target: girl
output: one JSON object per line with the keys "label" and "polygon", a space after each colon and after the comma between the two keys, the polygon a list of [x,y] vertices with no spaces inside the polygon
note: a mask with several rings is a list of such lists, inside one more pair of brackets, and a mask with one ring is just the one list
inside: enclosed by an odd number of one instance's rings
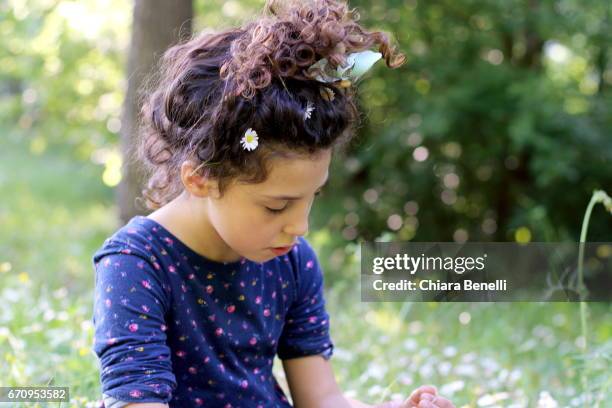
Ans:
{"label": "girl", "polygon": [[[94,350],[99,358],[105,407],[291,407],[271,372],[275,354],[283,361],[293,403],[298,407],[366,407],[370,406],[344,397],[336,384],[329,360],[333,350],[323,292],[323,278],[315,253],[303,237],[308,231],[308,217],[314,199],[327,180],[332,151],[351,137],[358,119],[352,82],[381,55],[392,69],[404,63],[403,54],[395,55],[384,33],[363,31],[346,4],[333,0],[313,0],[304,4],[267,2],[264,14],[244,27],[198,37],[169,49],[163,56],[161,79],[143,105],[143,130],[140,155],[151,172],[147,188],[142,192],[151,215],[135,217],[109,238],[93,257],[96,273],[94,316],[95,333]],[[403,402],[387,402],[379,407],[452,407],[432,386],[422,386]],[[380,55],[366,50],[377,44]]]}

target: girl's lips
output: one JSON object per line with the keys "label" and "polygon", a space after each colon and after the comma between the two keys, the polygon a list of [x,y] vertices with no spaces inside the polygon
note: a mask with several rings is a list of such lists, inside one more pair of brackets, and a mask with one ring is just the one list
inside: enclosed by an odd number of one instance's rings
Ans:
{"label": "girl's lips", "polygon": [[293,246],[286,246],[288,247],[283,247],[271,248],[271,251],[278,256],[278,255],[282,255],[288,252],[292,249]]}

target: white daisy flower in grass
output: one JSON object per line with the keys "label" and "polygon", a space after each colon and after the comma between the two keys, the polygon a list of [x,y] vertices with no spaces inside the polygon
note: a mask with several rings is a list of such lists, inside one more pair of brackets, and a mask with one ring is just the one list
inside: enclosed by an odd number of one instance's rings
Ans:
{"label": "white daisy flower in grass", "polygon": [[245,133],[241,140],[242,147],[246,150],[252,151],[253,150],[258,147],[258,136],[256,131],[251,128],[248,128]]}
{"label": "white daisy flower in grass", "polygon": [[311,115],[315,108],[312,102],[310,101],[308,101],[304,113],[304,120],[311,118]]}

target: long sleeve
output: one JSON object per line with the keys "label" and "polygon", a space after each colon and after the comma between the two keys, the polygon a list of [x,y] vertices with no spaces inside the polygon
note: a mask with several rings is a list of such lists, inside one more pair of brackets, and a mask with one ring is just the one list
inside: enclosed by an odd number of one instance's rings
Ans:
{"label": "long sleeve", "polygon": [[169,295],[164,289],[164,285],[158,270],[141,254],[134,253],[126,244],[112,243],[94,256],[95,273],[94,328],[94,350],[100,361],[100,378],[103,394],[118,400],[128,402],[169,402],[176,387],[176,380],[173,373],[170,350],[166,343],[166,323],[165,318],[169,305]]}
{"label": "long sleeve", "polygon": [[315,253],[305,239],[300,238],[297,265],[297,285],[296,298],[289,310],[286,317],[286,322],[281,335],[277,351],[280,359],[287,359],[316,354],[320,354],[327,358],[331,357],[333,350],[333,345],[329,333],[329,316],[325,307],[323,275]]}

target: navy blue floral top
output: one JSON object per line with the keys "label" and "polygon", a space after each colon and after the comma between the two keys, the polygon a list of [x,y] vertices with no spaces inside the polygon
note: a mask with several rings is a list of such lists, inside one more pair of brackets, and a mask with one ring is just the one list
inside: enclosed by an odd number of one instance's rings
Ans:
{"label": "navy blue floral top", "polygon": [[287,407],[291,406],[272,373],[273,358],[288,359],[317,354],[329,358],[334,350],[329,334],[329,320],[323,296],[323,277],[315,253],[303,237],[290,253],[262,263],[243,260],[227,263],[212,261],[193,251],[157,222],[146,217],[136,216],[103,243],[92,259],[95,267],[94,350],[100,360],[100,379],[104,396],[114,403],[165,402],[171,407],[202,406],[228,407]]}

